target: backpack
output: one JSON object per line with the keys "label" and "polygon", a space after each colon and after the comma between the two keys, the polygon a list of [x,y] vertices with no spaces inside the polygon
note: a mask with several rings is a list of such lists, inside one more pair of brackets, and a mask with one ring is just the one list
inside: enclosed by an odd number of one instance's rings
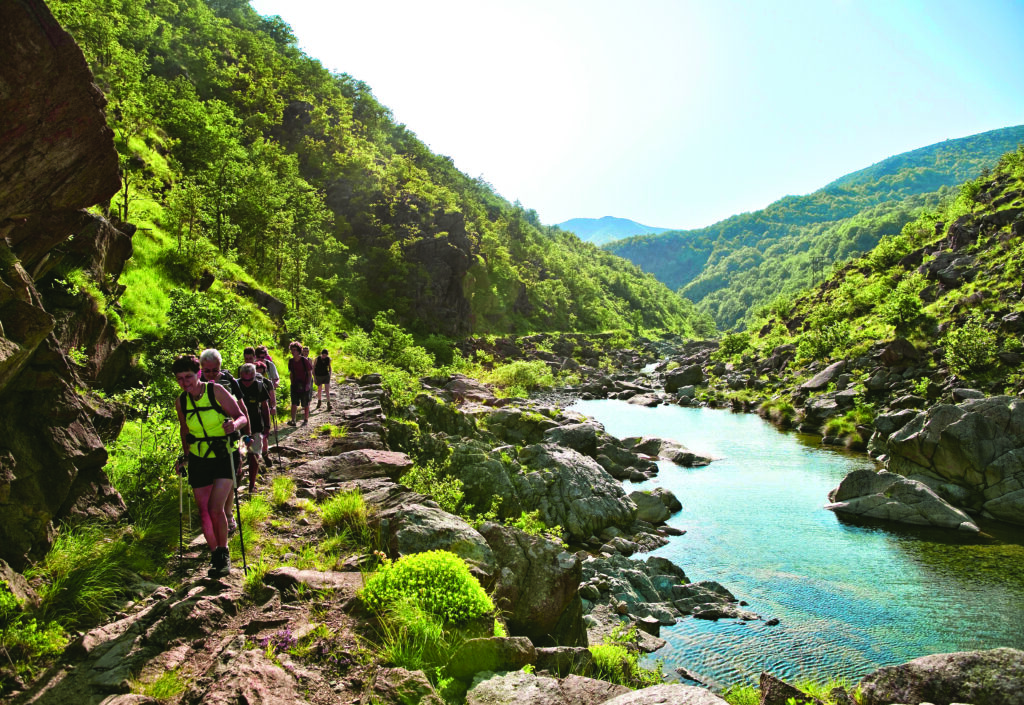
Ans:
{"label": "backpack", "polygon": [[[212,408],[221,414],[225,419],[230,418],[216,399],[215,390],[211,383],[206,383],[207,398]],[[187,413],[188,393],[184,390],[179,396],[179,403],[183,413]],[[223,437],[223,441],[237,441],[241,436],[241,431],[236,431]],[[215,437],[211,440],[203,439],[195,439],[198,440],[206,440],[211,443],[218,441],[222,437]]]}

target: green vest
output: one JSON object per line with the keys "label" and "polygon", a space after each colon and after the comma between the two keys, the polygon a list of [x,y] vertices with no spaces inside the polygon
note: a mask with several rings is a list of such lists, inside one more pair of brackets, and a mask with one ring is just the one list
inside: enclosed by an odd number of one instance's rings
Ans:
{"label": "green vest", "polygon": [[189,446],[190,453],[201,458],[215,457],[218,445],[222,449],[227,449],[228,434],[223,430],[223,422],[228,416],[216,401],[214,387],[209,383],[202,383],[206,392],[196,402],[186,391],[181,394],[182,408],[190,436],[194,437]]}

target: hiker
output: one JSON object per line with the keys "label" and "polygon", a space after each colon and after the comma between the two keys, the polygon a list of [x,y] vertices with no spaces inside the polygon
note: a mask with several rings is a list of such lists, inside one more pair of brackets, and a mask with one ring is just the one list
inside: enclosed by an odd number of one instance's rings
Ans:
{"label": "hiker", "polygon": [[240,458],[237,450],[231,447],[237,440],[239,431],[247,424],[246,415],[234,397],[222,386],[216,383],[203,381],[199,375],[200,360],[190,354],[175,358],[172,368],[177,384],[183,391],[174,403],[179,423],[183,452],[176,465],[177,473],[184,475],[186,471],[199,511],[202,530],[212,555],[210,577],[223,577],[230,573],[230,555],[228,547],[228,525],[224,507],[230,500],[233,491],[232,475]]}
{"label": "hiker", "polygon": [[274,426],[277,410],[276,391],[274,385],[267,376],[267,369],[264,361],[257,359],[254,364],[257,375],[262,377],[264,386],[268,396],[268,403],[261,407],[261,416],[264,429],[262,441],[262,456],[265,466],[269,468],[273,465],[269,452],[269,435]]}
{"label": "hiker", "polygon": [[247,443],[248,445],[247,459],[249,479],[248,486],[251,495],[255,490],[258,467],[258,458],[263,446],[263,439],[268,429],[263,419],[269,418],[269,402],[270,398],[264,378],[257,373],[256,366],[252,363],[244,363],[239,370],[239,385],[242,391],[242,401],[245,406],[250,423]]}
{"label": "hiker", "polygon": [[300,404],[304,410],[304,417],[302,425],[308,425],[309,409],[309,403],[311,398],[312,382],[312,364],[309,359],[301,355],[302,347],[298,341],[292,341],[289,346],[289,350],[292,355],[288,362],[288,368],[290,379],[291,419],[287,424],[293,427],[297,425],[297,409]]}
{"label": "hiker", "polygon": [[[199,358],[203,382],[215,382],[226,389],[236,400],[241,401],[242,397],[242,392],[237,380],[228,372],[222,368],[222,357],[218,350],[210,348],[202,351]],[[231,510],[231,495],[227,496],[225,510],[228,520],[229,535],[233,534],[237,526]],[[244,405],[240,406],[246,418],[247,426],[249,421],[248,414]]]}
{"label": "hiker", "polygon": [[243,363],[239,367],[236,373],[236,378],[241,378],[241,369],[244,364],[255,364],[256,360],[255,353],[255,348],[248,346],[243,349]]}
{"label": "hiker", "polygon": [[332,410],[329,389],[332,370],[331,365],[331,360],[327,349],[323,349],[315,360],[313,372],[314,376],[314,381],[317,386],[318,399],[316,408],[319,409],[321,405],[322,394],[327,396],[327,411]]}
{"label": "hiker", "polygon": [[266,365],[268,374],[266,376],[271,380],[276,390],[279,386],[280,378],[277,368],[270,355],[266,346],[260,345],[255,348],[256,361],[262,360]]}

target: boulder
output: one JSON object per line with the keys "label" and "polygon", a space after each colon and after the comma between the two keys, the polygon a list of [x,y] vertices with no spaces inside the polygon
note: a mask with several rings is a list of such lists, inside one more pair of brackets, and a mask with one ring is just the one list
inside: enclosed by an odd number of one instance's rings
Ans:
{"label": "boulder", "polygon": [[230,659],[223,657],[217,660],[203,681],[208,684],[198,697],[186,700],[186,702],[208,705],[234,705],[241,702],[250,703],[273,703],[277,705],[299,705],[306,701],[299,693],[299,687],[295,678],[280,666],[272,662],[262,650],[249,649]]}
{"label": "boulder", "polygon": [[706,466],[712,462],[712,458],[694,453],[680,443],[673,441],[663,441],[658,456],[679,465],[686,467],[693,467]]}
{"label": "boulder", "polygon": [[628,688],[607,682],[574,675],[561,679],[526,673],[521,670],[502,674],[485,673],[476,679],[466,697],[466,705],[599,705],[618,695],[630,692]]}
{"label": "boulder", "polygon": [[887,435],[879,433],[872,440],[872,450],[887,455],[887,469],[904,476],[919,475],[962,487],[971,502],[963,507],[1012,523],[1024,524],[1024,400],[1006,396],[967,400],[958,405],[937,405],[917,414],[903,426]]}
{"label": "boulder", "polygon": [[635,491],[629,494],[629,498],[637,505],[637,520],[645,521],[654,524],[660,523],[665,521],[670,517],[671,513],[666,505],[660,497],[656,496],[651,493],[642,491]]}
{"label": "boulder", "polygon": [[[557,646],[559,647],[540,647],[536,649],[537,655],[536,667],[538,671],[546,671],[559,676],[566,676],[571,673],[586,674],[592,670],[593,656],[589,649],[584,647]],[[586,633],[584,629],[584,637]]]}
{"label": "boulder", "polygon": [[444,386],[444,390],[448,392],[458,402],[474,401],[488,403],[495,401],[496,397],[488,386],[477,380],[461,374],[454,374]]}
{"label": "boulder", "polygon": [[485,539],[465,521],[440,509],[417,504],[404,504],[396,508],[384,511],[377,515],[375,522],[379,528],[381,537],[387,547],[389,556],[393,558],[433,550],[447,550],[464,559],[475,569],[486,576],[493,576],[495,568],[494,556]]}
{"label": "boulder", "polygon": [[446,669],[454,678],[467,679],[482,671],[515,671],[536,662],[536,651],[530,640],[525,637],[491,637],[470,639],[463,643],[451,657]]}
{"label": "boulder", "polygon": [[382,450],[360,449],[346,452],[312,461],[303,466],[303,472],[313,477],[341,481],[386,477],[396,480],[413,466],[412,460],[404,453]]}
{"label": "boulder", "polygon": [[838,377],[844,370],[846,366],[846,361],[841,360],[830,365],[810,379],[801,384],[799,388],[809,391],[818,391],[824,389]]}
{"label": "boulder", "polygon": [[1011,705],[1024,705],[1024,651],[1007,648],[998,648],[993,650],[959,652],[926,656],[898,666],[882,668],[865,677],[858,685],[861,705],[888,705],[892,703],[959,703]]}
{"label": "boulder", "polygon": [[895,521],[904,523],[951,528],[977,533],[979,529],[967,514],[951,505],[924,483],[883,471],[877,473],[868,469],[860,469],[850,473],[830,495],[833,502],[824,507],[838,513]]}
{"label": "boulder", "polygon": [[517,529],[486,521],[479,530],[492,552],[496,566],[496,581],[492,594],[496,607],[504,616],[510,635],[527,637],[535,644],[558,646],[586,646],[586,631],[582,623],[582,606],[578,592],[582,571],[579,559],[556,543],[542,537],[529,535]]}
{"label": "boulder", "polygon": [[670,394],[678,392],[681,388],[693,385],[698,386],[704,383],[705,379],[704,372],[700,365],[696,364],[678,368],[667,373],[665,377],[665,391]]}
{"label": "boulder", "polygon": [[439,696],[422,671],[411,672],[402,668],[385,668],[377,669],[370,683],[359,700],[360,705],[372,705],[414,703],[421,705],[444,705],[445,701]]}
{"label": "boulder", "polygon": [[544,433],[544,442],[552,443],[573,449],[585,455],[592,457],[596,455],[599,438],[604,435],[604,427],[599,423],[592,420],[580,423],[563,425],[550,429]]}
{"label": "boulder", "polygon": [[632,691],[606,701],[604,705],[665,705],[669,703],[673,705],[728,705],[727,701],[721,698],[705,688],[674,683],[667,683]]}
{"label": "boulder", "polygon": [[766,672],[761,672],[759,679],[760,696],[759,705],[825,705],[822,701],[809,695],[780,679]]}
{"label": "boulder", "polygon": [[542,520],[549,526],[560,525],[575,540],[582,542],[609,526],[630,526],[635,518],[636,507],[626,496],[621,484],[615,481],[596,461],[573,450],[550,444],[534,444],[519,452],[519,460],[523,467],[523,474],[511,478],[524,510],[538,509]]}

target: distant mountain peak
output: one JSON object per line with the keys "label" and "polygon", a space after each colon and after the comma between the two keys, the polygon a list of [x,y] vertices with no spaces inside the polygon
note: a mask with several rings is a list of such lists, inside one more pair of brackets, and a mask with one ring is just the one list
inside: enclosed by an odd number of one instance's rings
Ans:
{"label": "distant mountain peak", "polygon": [[600,246],[612,241],[645,234],[659,234],[671,229],[644,225],[633,220],[607,215],[599,218],[576,218],[565,221],[556,225],[563,230],[573,232],[583,240]]}

